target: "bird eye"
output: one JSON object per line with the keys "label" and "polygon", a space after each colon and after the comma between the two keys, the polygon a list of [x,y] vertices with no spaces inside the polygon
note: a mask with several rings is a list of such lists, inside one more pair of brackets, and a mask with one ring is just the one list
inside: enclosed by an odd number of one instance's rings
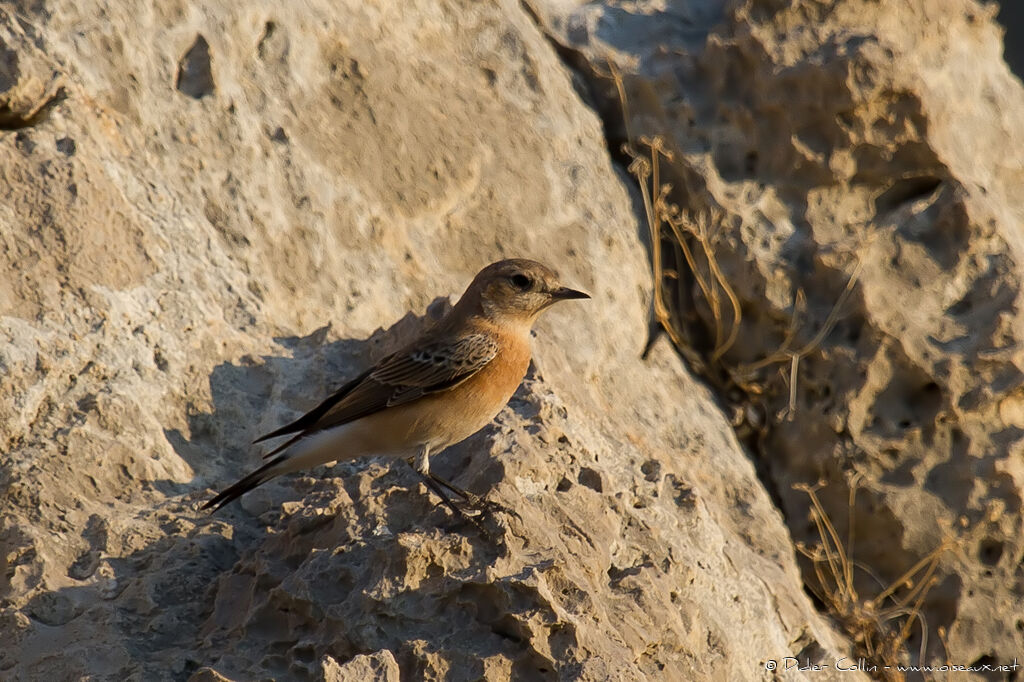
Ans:
{"label": "bird eye", "polygon": [[521,290],[525,291],[531,288],[533,284],[532,279],[526,275],[521,273],[518,273],[510,277],[512,284]]}

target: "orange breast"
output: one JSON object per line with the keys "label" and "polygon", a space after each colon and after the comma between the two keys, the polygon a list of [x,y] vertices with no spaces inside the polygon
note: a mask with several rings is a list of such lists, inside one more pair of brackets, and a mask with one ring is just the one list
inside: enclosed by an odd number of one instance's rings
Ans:
{"label": "orange breast", "polygon": [[508,401],[520,384],[529,366],[530,356],[529,337],[524,334],[500,334],[498,354],[490,363],[468,379],[452,389],[425,397],[408,404],[388,409],[366,418],[367,423],[372,421],[375,445],[381,450],[395,451],[406,448],[417,448],[425,443],[435,452],[466,438],[490,423]]}

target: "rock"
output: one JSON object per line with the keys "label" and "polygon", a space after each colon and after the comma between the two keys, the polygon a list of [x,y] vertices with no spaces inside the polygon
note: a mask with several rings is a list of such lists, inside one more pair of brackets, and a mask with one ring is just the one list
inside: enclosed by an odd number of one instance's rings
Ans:
{"label": "rock", "polygon": [[[726,397],[737,399],[737,413],[767,416],[767,429],[750,423],[748,431],[797,541],[813,544],[821,540],[808,516],[809,497],[793,485],[829,484],[817,493],[845,544],[849,527],[855,528],[856,590],[865,603],[947,541],[957,549],[941,554],[936,582],[921,605],[928,632],[915,623],[907,648],[911,659],[969,664],[1010,664],[1024,647],[1024,585],[1021,581],[1024,395],[1024,319],[1021,312],[1021,169],[1024,165],[1024,91],[1003,62],[994,4],[925,0],[881,6],[876,3],[746,0],[728,3],[542,5],[539,10],[565,55],[571,55],[608,113],[612,133],[633,138],[661,136],[673,160],[662,159],[660,171],[688,229],[705,230],[724,277],[735,293],[743,317],[733,344],[704,372]],[[678,325],[692,325],[693,356],[707,358],[716,344],[712,308],[694,285],[692,298],[679,300]],[[610,54],[622,71],[630,111],[624,125],[606,62]],[[719,316],[727,332],[736,319],[727,306]],[[811,565],[804,565],[807,584],[818,583]],[[793,354],[801,356],[795,374],[790,371]],[[685,237],[702,258],[698,239]],[[927,580],[918,570],[912,584]],[[698,269],[712,277],[703,259]]]}
{"label": "rock", "polygon": [[[21,65],[37,59],[63,74],[67,96],[41,118],[0,137],[0,361],[5,377],[0,397],[0,558],[0,640],[17,642],[17,654],[0,656],[4,678],[279,679],[343,675],[366,664],[384,676],[507,679],[745,678],[769,676],[764,662],[792,655],[828,663],[849,650],[804,595],[788,531],[709,391],[690,377],[666,342],[641,361],[650,305],[648,260],[624,177],[612,166],[599,120],[581,101],[551,45],[520,5],[423,0],[377,5],[356,2],[139,4],[112,0],[94,5],[50,3],[0,15],[5,36],[23,32],[33,39],[5,42]],[[283,478],[213,517],[196,510],[203,500],[261,460],[250,440],[310,406],[431,319],[474,273],[489,261],[512,255],[543,259],[595,300],[549,312],[536,329],[535,362],[527,381],[492,426],[431,462],[440,473],[510,509],[474,526],[450,517],[404,464],[365,459]],[[19,66],[11,89],[29,91],[30,72]]]}
{"label": "rock", "polygon": [[356,656],[342,666],[329,656],[325,656],[322,662],[324,682],[400,682],[400,673],[398,665],[390,651],[383,650],[370,655],[361,654]]}
{"label": "rock", "polygon": [[[62,76],[49,57],[37,45],[32,27],[18,22],[5,10],[0,10],[3,25],[0,31],[0,130],[13,131],[41,122],[49,112],[63,97],[63,93],[59,94]],[[24,137],[21,141],[21,147],[29,146]]]}
{"label": "rock", "polygon": [[191,675],[188,679],[188,682],[234,682],[230,679],[222,675],[215,670],[204,666]]}

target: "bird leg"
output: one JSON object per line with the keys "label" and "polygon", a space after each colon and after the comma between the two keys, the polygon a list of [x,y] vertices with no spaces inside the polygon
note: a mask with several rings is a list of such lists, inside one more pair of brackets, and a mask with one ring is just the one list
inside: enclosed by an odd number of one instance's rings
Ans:
{"label": "bird leg", "polygon": [[448,507],[458,516],[474,520],[466,514],[465,510],[455,504],[451,499],[444,491],[442,487],[436,483],[434,479],[429,475],[420,474],[426,486],[439,497],[442,503]]}
{"label": "bird leg", "polygon": [[475,494],[458,487],[433,473],[429,469],[429,447],[425,446],[414,456],[406,461],[420,474],[428,488],[440,497],[443,503],[462,517],[470,518],[465,509],[456,505],[445,491],[446,489],[463,500],[467,506],[479,512],[491,511],[498,509],[504,510],[502,506],[489,502]]}
{"label": "bird leg", "polygon": [[424,477],[445,488],[466,501],[469,506],[476,508],[486,507],[488,503],[481,497],[473,493],[458,487],[435,474],[429,472],[425,473],[421,472]]}
{"label": "bird leg", "polygon": [[475,506],[471,497],[480,500],[471,494],[456,487],[429,471],[429,446],[423,446],[421,450],[414,456],[406,460],[420,475],[429,489],[439,496],[442,502],[459,516],[470,518],[466,511],[456,505],[444,490],[446,488],[453,492],[471,505]]}
{"label": "bird leg", "polygon": [[424,445],[418,452],[418,453],[406,461],[419,473],[424,476],[429,475],[429,458],[430,448],[428,445]]}
{"label": "bird leg", "polygon": [[496,511],[501,511],[521,519],[520,515],[514,510],[465,490],[454,485],[442,478],[432,473],[422,474],[421,474],[428,483],[433,482],[434,486],[430,487],[436,491],[440,487],[446,488],[466,501],[467,505],[474,509],[484,513]]}

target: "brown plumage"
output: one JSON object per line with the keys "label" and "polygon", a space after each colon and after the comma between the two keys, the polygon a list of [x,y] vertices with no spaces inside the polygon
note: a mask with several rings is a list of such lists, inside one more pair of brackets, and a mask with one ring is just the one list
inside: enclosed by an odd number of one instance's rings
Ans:
{"label": "brown plumage", "polygon": [[343,386],[302,417],[257,439],[255,443],[282,436],[292,436],[266,455],[269,462],[209,500],[203,507],[218,509],[273,477],[336,460],[345,460],[367,455],[386,455],[417,459],[417,470],[429,476],[428,455],[459,442],[487,425],[507,402],[524,377],[530,361],[530,328],[541,311],[559,300],[590,297],[560,285],[554,272],[534,260],[510,259],[488,265],[474,279],[456,305],[436,327]]}

